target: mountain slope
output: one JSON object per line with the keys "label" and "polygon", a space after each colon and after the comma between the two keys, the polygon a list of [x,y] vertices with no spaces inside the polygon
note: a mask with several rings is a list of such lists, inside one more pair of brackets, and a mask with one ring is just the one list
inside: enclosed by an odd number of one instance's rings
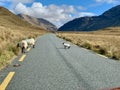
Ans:
{"label": "mountain slope", "polygon": [[19,26],[24,26],[28,27],[32,26],[28,23],[19,18],[15,15],[5,8],[4,7],[0,7],[0,25],[7,26],[8,26],[8,27],[12,25]]}
{"label": "mountain slope", "polygon": [[112,8],[105,12],[101,15],[99,16],[85,17],[77,18],[65,24],[61,27],[60,26],[59,31],[91,31],[105,28],[107,27],[120,26],[120,5],[117,6]]}
{"label": "mountain slope", "polygon": [[33,25],[33,26],[40,27],[44,28],[45,30],[56,31],[57,29],[57,27],[50,22],[46,20],[45,19],[32,17],[24,14],[19,14],[18,16],[29,23]]}
{"label": "mountain slope", "polygon": [[11,12],[7,9],[3,7],[0,7],[0,26],[2,26],[8,28],[15,29],[17,29],[21,28],[19,29],[23,28],[34,29],[40,30],[44,30],[44,28],[40,27],[42,28],[38,28],[34,26],[33,26],[26,21],[23,20]]}

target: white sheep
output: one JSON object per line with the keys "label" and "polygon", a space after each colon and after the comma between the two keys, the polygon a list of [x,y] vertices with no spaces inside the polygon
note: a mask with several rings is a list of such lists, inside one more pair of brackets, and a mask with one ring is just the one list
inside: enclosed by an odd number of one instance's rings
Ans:
{"label": "white sheep", "polygon": [[68,48],[69,49],[71,47],[69,43],[62,42],[64,43],[61,44],[63,44],[65,49]]}
{"label": "white sheep", "polygon": [[35,47],[35,39],[33,38],[29,39],[26,39],[27,43],[29,46],[33,46],[34,49]]}
{"label": "white sheep", "polygon": [[27,41],[25,40],[23,40],[17,44],[17,47],[20,47],[22,51],[22,53],[26,53],[25,52],[28,47]]}

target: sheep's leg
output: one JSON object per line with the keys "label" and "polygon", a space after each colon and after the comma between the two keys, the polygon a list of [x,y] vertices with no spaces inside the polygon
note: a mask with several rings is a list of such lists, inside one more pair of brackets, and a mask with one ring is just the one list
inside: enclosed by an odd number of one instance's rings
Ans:
{"label": "sheep's leg", "polygon": [[24,53],[24,47],[22,47],[22,53]]}
{"label": "sheep's leg", "polygon": [[65,45],[65,50],[67,48]]}
{"label": "sheep's leg", "polygon": [[33,45],[33,48],[35,48],[35,45]]}
{"label": "sheep's leg", "polygon": [[30,46],[27,46],[27,50],[29,47]]}
{"label": "sheep's leg", "polygon": [[25,47],[22,48],[22,53],[25,53],[26,51]]}
{"label": "sheep's leg", "polygon": [[69,45],[68,50],[70,47]]}

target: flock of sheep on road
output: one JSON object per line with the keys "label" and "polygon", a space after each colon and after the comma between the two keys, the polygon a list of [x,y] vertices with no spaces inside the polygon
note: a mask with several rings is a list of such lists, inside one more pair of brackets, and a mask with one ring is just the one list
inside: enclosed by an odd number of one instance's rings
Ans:
{"label": "flock of sheep on road", "polygon": [[[21,48],[21,52],[24,53],[25,53],[28,47],[32,47],[35,48],[35,39],[33,38],[29,39],[26,39],[21,41],[17,44],[18,45],[16,46]],[[69,43],[62,42],[64,43],[62,43],[64,47],[64,49],[69,49],[71,47]]]}
{"label": "flock of sheep on road", "polygon": [[20,47],[23,54],[24,53],[25,53],[27,49],[27,48],[33,46],[31,47],[35,48],[35,39],[33,38],[29,39],[27,39],[20,41],[17,45],[17,47]]}

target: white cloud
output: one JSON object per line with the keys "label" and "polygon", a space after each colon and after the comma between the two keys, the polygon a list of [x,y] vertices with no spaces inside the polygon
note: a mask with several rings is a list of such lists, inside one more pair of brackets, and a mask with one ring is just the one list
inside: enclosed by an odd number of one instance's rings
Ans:
{"label": "white cloud", "polygon": [[21,13],[29,15],[35,17],[39,18],[43,18],[47,20],[48,20],[54,24],[59,27],[60,26],[67,22],[68,21],[72,19],[81,16],[79,17],[84,16],[89,16],[94,15],[94,14],[86,12],[81,12],[81,13],[75,10],[75,7],[71,5],[70,6],[66,5],[57,6],[57,5],[52,4],[47,6],[43,6],[42,3],[36,2],[35,2],[30,6],[32,7],[27,7],[26,5],[22,3],[18,3],[15,8],[15,13],[17,14]]}
{"label": "white cloud", "polygon": [[43,18],[48,20],[57,25],[58,26],[72,18],[70,14],[73,13],[75,12],[73,11],[75,11],[73,6],[61,5],[63,6],[57,6],[53,4],[52,4],[48,6],[44,6],[40,3],[33,3],[31,7],[28,7],[21,3],[17,4],[17,5],[15,9],[15,11],[17,14],[21,13],[25,14],[39,18]]}
{"label": "white cloud", "polygon": [[29,14],[27,7],[21,3],[20,3],[16,6],[15,11],[15,12],[24,13],[25,14]]}
{"label": "white cloud", "polygon": [[80,12],[79,15],[79,17],[88,16],[95,16],[95,14],[94,13],[86,12]]}
{"label": "white cloud", "polygon": [[112,4],[116,4],[120,3],[120,1],[118,0],[95,0],[96,2],[101,3],[105,3]]}

